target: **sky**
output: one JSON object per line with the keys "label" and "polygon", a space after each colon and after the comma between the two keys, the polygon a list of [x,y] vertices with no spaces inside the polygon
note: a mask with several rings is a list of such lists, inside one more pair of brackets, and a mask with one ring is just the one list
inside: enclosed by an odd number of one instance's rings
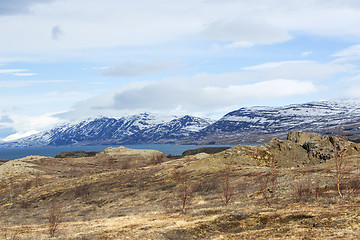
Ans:
{"label": "sky", "polygon": [[244,107],[257,106],[277,106],[314,101],[360,97],[360,1],[354,0],[150,0],[0,0],[0,139],[9,140],[46,130],[65,122],[100,116],[121,116],[147,112],[165,115],[190,115],[218,119],[228,112]]}

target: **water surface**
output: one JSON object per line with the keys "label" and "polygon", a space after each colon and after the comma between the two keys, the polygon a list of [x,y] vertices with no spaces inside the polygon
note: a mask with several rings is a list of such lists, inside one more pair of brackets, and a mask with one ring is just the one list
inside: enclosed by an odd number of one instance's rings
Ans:
{"label": "water surface", "polygon": [[[0,149],[0,159],[8,160],[12,160],[24,157],[31,155],[37,155],[49,157],[54,157],[58,154],[65,151],[74,151],[81,150],[89,152],[93,151],[100,152],[109,147],[117,147],[120,145],[99,145],[95,146],[75,146],[43,147],[21,148],[6,148]],[[135,145],[122,145],[128,148],[139,149],[150,149],[157,150],[162,152],[166,155],[181,155],[185,151],[190,149],[194,149],[202,147],[218,147],[235,146],[233,145],[186,145],[164,144],[139,144]]]}

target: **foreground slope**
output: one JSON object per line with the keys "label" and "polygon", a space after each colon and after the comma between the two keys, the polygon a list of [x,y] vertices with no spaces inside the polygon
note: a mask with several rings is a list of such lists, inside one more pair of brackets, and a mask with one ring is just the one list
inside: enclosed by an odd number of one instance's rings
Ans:
{"label": "foreground slope", "polygon": [[[95,157],[66,159],[45,158],[40,156],[31,156],[0,165],[1,186],[0,191],[0,235],[10,239],[14,236],[18,239],[49,239],[49,215],[54,212],[59,216],[58,225],[55,232],[55,239],[359,239],[360,235],[360,177],[359,145],[341,139],[305,133],[290,133],[288,140],[273,140],[267,144],[257,147],[237,146],[216,154],[208,154],[202,153],[180,159],[166,159],[161,152],[149,150],[135,150],[124,148],[109,148]],[[338,196],[335,161],[341,152],[346,163],[343,167],[340,188],[343,197]],[[290,160],[282,159],[280,152],[289,157],[293,156]]]}

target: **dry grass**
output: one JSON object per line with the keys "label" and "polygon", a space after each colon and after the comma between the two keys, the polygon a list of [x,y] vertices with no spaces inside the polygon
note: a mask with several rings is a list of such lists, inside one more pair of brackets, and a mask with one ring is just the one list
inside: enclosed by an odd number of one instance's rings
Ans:
{"label": "dry grass", "polygon": [[[61,219],[55,223],[54,239],[197,239],[360,239],[360,199],[359,190],[345,198],[338,197],[336,173],[333,162],[310,167],[294,168],[274,168],[250,166],[244,167],[233,166],[227,170],[213,168],[209,171],[197,170],[193,167],[204,161],[196,159],[173,159],[132,156],[103,156],[72,159],[38,159],[31,162],[33,172],[27,167],[25,173],[21,174],[3,176],[4,181],[0,184],[0,239],[36,240],[49,239],[49,218],[54,200],[61,203],[61,212],[56,211]],[[351,181],[351,187],[357,186],[359,157],[348,158],[348,163],[345,168]],[[122,167],[126,163],[130,163],[129,167]]]}

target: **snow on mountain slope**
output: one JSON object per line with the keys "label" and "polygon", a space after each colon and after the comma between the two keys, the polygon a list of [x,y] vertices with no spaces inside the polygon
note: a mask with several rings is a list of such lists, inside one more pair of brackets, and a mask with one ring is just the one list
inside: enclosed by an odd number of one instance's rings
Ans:
{"label": "snow on mountain slope", "polygon": [[189,136],[193,132],[202,129],[210,125],[213,121],[208,119],[204,119],[188,116],[181,117],[173,116],[165,116],[146,113],[118,118],[102,117],[81,121],[77,123],[68,123],[42,133],[36,134],[10,142],[1,144],[1,146],[19,146],[23,147],[28,146],[43,146],[50,145],[55,146],[79,144],[96,144],[127,143],[127,144],[140,143],[168,142]]}
{"label": "snow on mountain slope", "polygon": [[221,142],[227,144],[232,144],[264,141],[264,135],[270,138],[274,136],[285,136],[288,131],[308,131],[326,134],[338,134],[341,129],[345,130],[347,135],[353,138],[360,138],[360,99],[349,99],[338,101],[324,101],[290,105],[281,107],[259,107],[243,108],[229,113],[216,122],[212,120],[189,116],[164,116],[146,113],[123,117],[101,117],[94,119],[89,119],[75,123],[68,123],[48,131],[5,143],[0,143],[0,147],[44,146],[49,145],[57,146],[78,144],[85,145],[112,144],[170,143],[174,142],[179,143],[207,143],[222,143],[217,140],[230,139],[232,141]]}
{"label": "snow on mountain slope", "polygon": [[208,136],[208,138],[219,136],[222,138],[241,134],[266,134],[292,131],[293,130],[323,132],[330,129],[341,128],[351,125],[358,125],[360,122],[360,99],[349,99],[338,101],[324,101],[290,105],[282,107],[259,107],[243,108],[229,113],[207,128],[200,130],[198,136]]}

